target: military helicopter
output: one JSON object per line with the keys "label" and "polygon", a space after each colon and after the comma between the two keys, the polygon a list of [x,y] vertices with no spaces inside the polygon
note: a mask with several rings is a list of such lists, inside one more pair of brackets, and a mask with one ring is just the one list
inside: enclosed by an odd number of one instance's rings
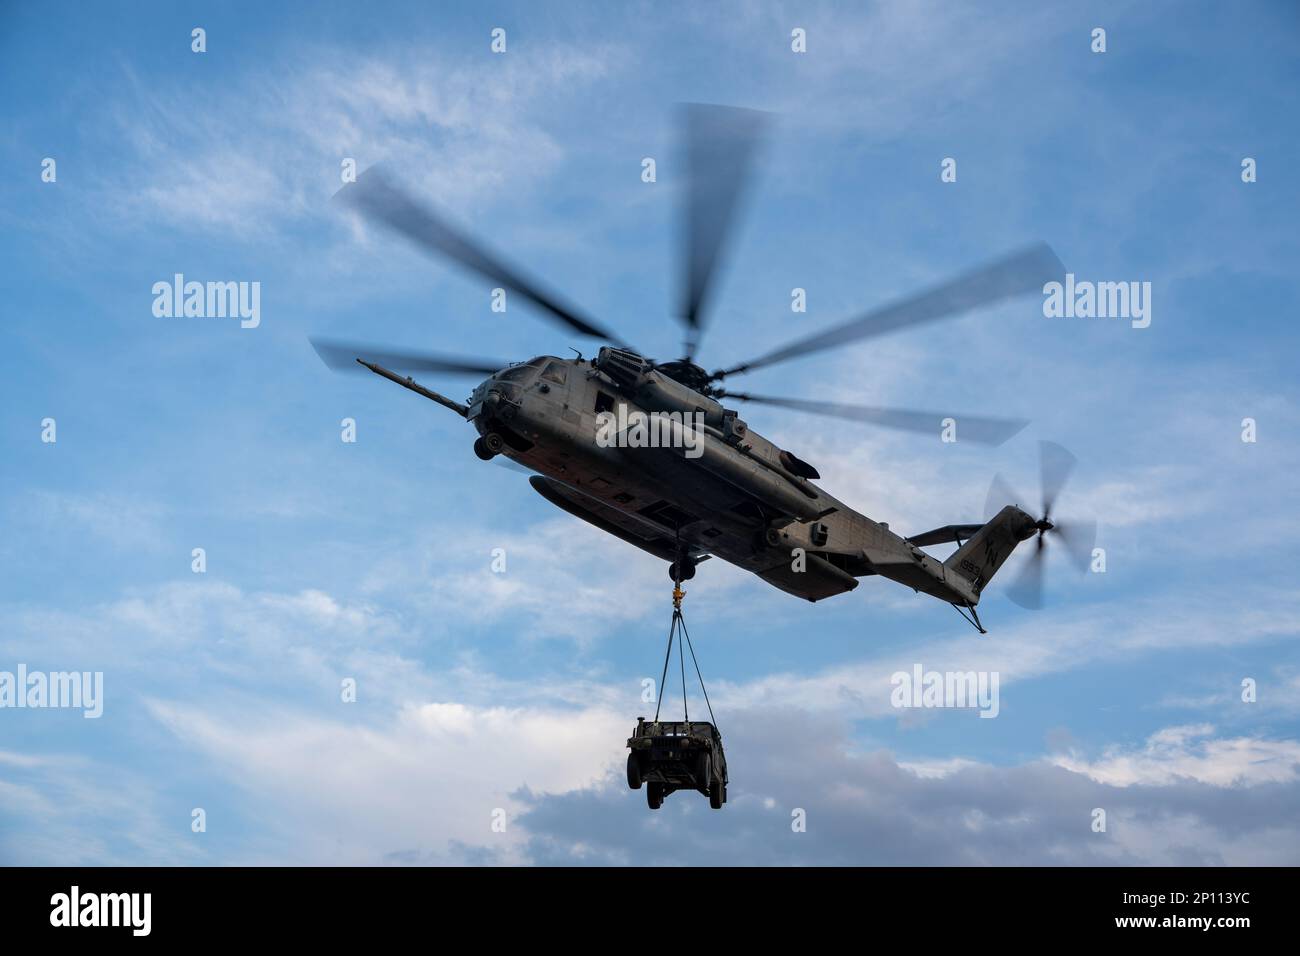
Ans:
{"label": "military helicopter", "polygon": [[[522,297],[557,325],[605,343],[591,359],[545,355],[515,364],[320,338],[310,340],[323,361],[336,370],[369,370],[466,418],[478,432],[473,451],[484,461],[502,456],[535,473],[529,483],[549,503],[667,562],[674,583],[691,579],[698,563],[713,556],[752,572],[786,593],[814,601],[853,590],[863,576],[879,575],[951,604],[983,634],[976,610],[982,591],[1018,544],[1038,536],[1038,547],[1018,586],[1021,604],[1041,604],[1044,534],[1067,535],[1067,528],[1050,520],[1051,505],[1074,464],[1068,451],[1043,443],[1043,514],[1038,518],[1015,505],[998,479],[989,499],[998,508],[985,523],[948,525],[906,538],[855,510],[812,483],[821,477],[815,467],[752,430],[723,400],[775,406],[915,432],[937,433],[945,419],[954,419],[961,440],[999,445],[1024,428],[1027,421],[755,395],[726,390],[721,383],[748,372],[871,337],[957,315],[1040,289],[1065,269],[1048,245],[1036,243],[942,284],[735,365],[708,372],[695,359],[720,263],[769,121],[768,114],[732,107],[689,105],[682,108],[685,185],[682,323],[687,334],[683,357],[661,363],[647,357],[408,194],[381,167],[372,167],[339,192],[337,199],[370,220]],[[485,376],[463,404],[434,391],[398,371]],[[677,442],[598,441],[602,428],[618,422],[617,437],[632,439],[630,422],[652,421]],[[922,547],[946,543],[959,546],[945,561],[928,555]]]}

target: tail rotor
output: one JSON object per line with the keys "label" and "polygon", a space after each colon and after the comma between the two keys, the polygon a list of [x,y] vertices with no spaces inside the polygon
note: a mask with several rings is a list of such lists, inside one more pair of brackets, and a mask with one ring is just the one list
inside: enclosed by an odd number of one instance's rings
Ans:
{"label": "tail rotor", "polygon": [[[1040,461],[1041,517],[1035,522],[1036,536],[1033,552],[1007,590],[1007,597],[1022,608],[1037,610],[1043,606],[1045,567],[1048,534],[1057,537],[1071,561],[1081,573],[1087,573],[1096,539],[1097,522],[1090,520],[1064,521],[1051,519],[1057,500],[1077,464],[1077,458],[1064,447],[1050,441],[1040,441]],[[986,515],[990,517],[1007,503],[1019,504],[1027,500],[1011,489],[1000,475],[994,475],[986,502]]]}

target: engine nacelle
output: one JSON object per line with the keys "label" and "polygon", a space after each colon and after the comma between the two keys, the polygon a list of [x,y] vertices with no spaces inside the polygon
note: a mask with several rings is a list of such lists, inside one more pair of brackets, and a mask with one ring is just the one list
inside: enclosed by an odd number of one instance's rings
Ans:
{"label": "engine nacelle", "polygon": [[611,379],[643,408],[650,411],[678,412],[687,415],[702,411],[705,423],[721,430],[724,424],[724,409],[718,402],[655,370],[653,363],[634,352],[606,346],[601,348],[595,360],[595,367]]}

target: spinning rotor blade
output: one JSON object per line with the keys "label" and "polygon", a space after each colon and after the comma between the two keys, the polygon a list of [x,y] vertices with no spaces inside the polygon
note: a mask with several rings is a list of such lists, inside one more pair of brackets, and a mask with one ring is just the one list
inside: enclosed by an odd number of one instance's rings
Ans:
{"label": "spinning rotor blade", "polygon": [[922,293],[878,309],[810,337],[802,338],[753,360],[713,374],[714,379],[723,378],[837,346],[880,335],[899,329],[947,318],[1021,294],[1040,290],[1045,283],[1064,274],[1064,267],[1049,245],[1040,242]]}
{"label": "spinning rotor blade", "polygon": [[392,351],[390,347],[311,337],[310,342],[324,363],[337,372],[366,372],[365,368],[356,362],[358,358],[389,369],[412,372],[421,371],[487,376],[507,367],[510,363],[445,356],[427,352],[405,351]]}
{"label": "spinning rotor blade", "polygon": [[686,358],[692,359],[703,330],[704,318],[719,266],[751,176],[755,158],[769,124],[769,115],[755,110],[699,104],[683,104],[680,120],[687,182],[682,219],[683,287],[681,318],[687,329]]}
{"label": "spinning rotor blade", "polygon": [[1040,441],[1040,470],[1044,518],[1048,518],[1057,498],[1077,463],[1077,458],[1070,452],[1058,444],[1047,441]]}
{"label": "spinning rotor blade", "polygon": [[992,519],[1005,505],[1014,505],[1021,506],[1026,500],[1010,487],[1005,481],[1000,474],[995,474],[986,499],[985,512],[986,521]]}
{"label": "spinning rotor blade", "polygon": [[938,434],[942,428],[943,419],[950,417],[957,421],[957,439],[980,444],[1000,445],[1019,432],[1029,423],[1025,420],[1017,420],[959,415],[917,410],[873,407],[830,402],[763,396],[743,393],[721,392],[721,397],[742,401],[788,408],[809,413],[846,419],[905,431]]}
{"label": "spinning rotor blade", "polygon": [[427,250],[453,259],[468,269],[530,300],[554,320],[578,332],[616,344],[623,344],[617,336],[542,289],[540,285],[510,266],[397,187],[380,168],[371,168],[336,194],[340,200],[372,220],[380,222]]}
{"label": "spinning rotor blade", "polygon": [[1006,590],[1006,596],[1017,605],[1030,610],[1040,610],[1043,605],[1043,578],[1045,553],[1042,546],[1042,537],[1039,536],[1039,543],[1012,584]]}
{"label": "spinning rotor blade", "polygon": [[1060,537],[1072,562],[1081,573],[1087,573],[1091,563],[1093,550],[1096,544],[1097,524],[1094,520],[1054,522],[1054,530]]}

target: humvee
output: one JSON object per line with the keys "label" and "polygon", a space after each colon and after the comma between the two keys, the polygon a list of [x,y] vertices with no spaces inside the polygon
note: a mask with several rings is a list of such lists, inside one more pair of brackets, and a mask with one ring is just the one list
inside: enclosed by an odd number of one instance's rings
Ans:
{"label": "humvee", "polygon": [[665,797],[676,790],[693,789],[707,796],[713,809],[720,809],[727,799],[727,767],[720,734],[710,722],[647,721],[639,716],[633,736],[628,739],[627,781],[630,789],[640,789],[645,784],[649,809],[659,809]]}

